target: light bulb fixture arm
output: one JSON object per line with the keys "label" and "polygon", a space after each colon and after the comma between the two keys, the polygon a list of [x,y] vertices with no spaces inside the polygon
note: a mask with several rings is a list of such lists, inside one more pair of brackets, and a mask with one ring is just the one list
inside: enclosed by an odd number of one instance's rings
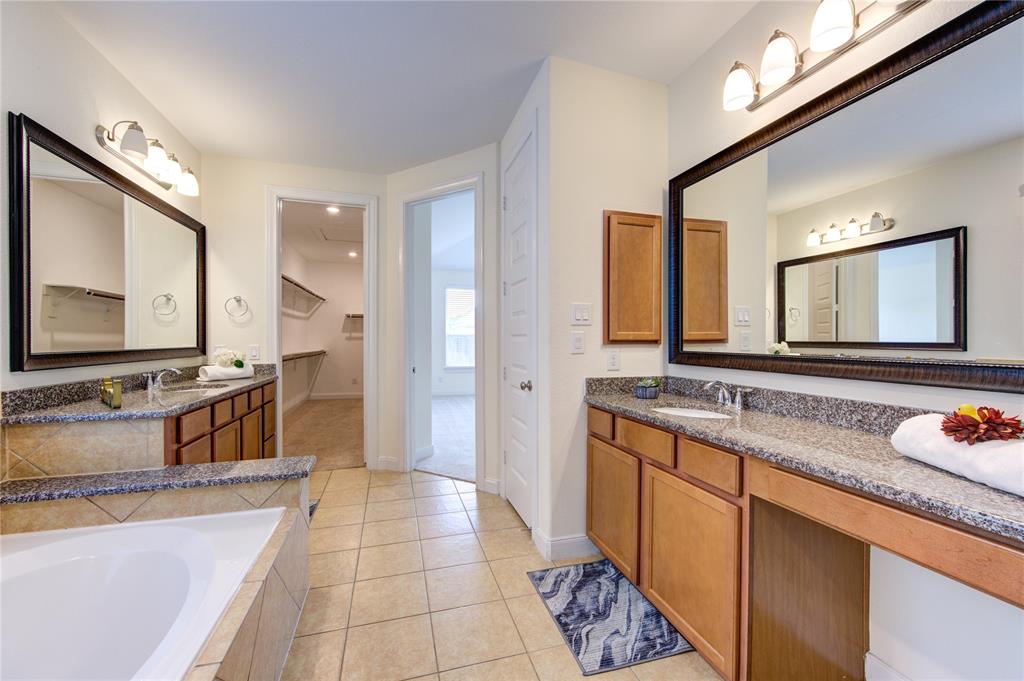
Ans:
{"label": "light bulb fixture arm", "polygon": [[[169,190],[173,187],[173,185],[160,179],[148,171],[139,164],[121,152],[112,142],[116,141],[113,132],[113,127],[108,130],[104,125],[97,125],[95,131],[97,141],[102,148],[115,156],[164,189]],[[126,122],[130,123],[134,121],[119,121],[114,127],[119,124]]]}
{"label": "light bulb fixture arm", "polygon": [[119,121],[112,125],[110,129],[106,131],[106,137],[109,142],[113,142],[117,141],[116,130],[119,125],[126,124],[133,124],[138,125],[138,122],[134,120],[123,120]]}

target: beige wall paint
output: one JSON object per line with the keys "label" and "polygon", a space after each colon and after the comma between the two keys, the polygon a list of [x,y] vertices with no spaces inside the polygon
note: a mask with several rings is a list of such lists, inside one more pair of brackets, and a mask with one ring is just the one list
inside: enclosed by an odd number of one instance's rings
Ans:
{"label": "beige wall paint", "polygon": [[[97,124],[109,125],[126,118],[138,119],[149,135],[157,137],[187,165],[199,171],[199,152],[114,67],[60,16],[57,5],[50,3],[1,3],[0,8],[0,109],[25,114],[158,196],[195,217],[200,216],[200,200],[161,189],[132,168],[100,149],[95,140],[94,131]],[[0,334],[0,389],[6,390],[97,378],[107,375],[154,369],[169,365],[169,360],[31,372],[11,373],[6,359],[9,355],[7,334]],[[2,193],[0,257],[4,263],[8,263],[8,192]],[[5,117],[0,182],[8,187],[8,150]],[[4,282],[1,313],[5,324],[9,316],[9,289]],[[189,364],[187,360],[174,360],[174,364]]]}

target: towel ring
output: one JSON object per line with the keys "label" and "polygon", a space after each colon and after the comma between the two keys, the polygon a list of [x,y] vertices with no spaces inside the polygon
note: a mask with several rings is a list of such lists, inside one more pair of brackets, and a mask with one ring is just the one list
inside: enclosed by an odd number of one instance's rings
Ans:
{"label": "towel ring", "polygon": [[[152,306],[155,313],[162,316],[172,316],[177,310],[177,303],[172,293],[167,293],[159,294],[152,299]],[[160,299],[165,299],[165,307],[169,305],[171,309],[164,311],[159,310],[157,301]]]}
{"label": "towel ring", "polygon": [[[226,299],[224,304],[224,308],[229,317],[236,318],[244,317],[249,311],[249,306],[245,299],[237,295]],[[237,305],[242,307],[242,311],[233,314],[228,307],[228,306],[232,301]]]}

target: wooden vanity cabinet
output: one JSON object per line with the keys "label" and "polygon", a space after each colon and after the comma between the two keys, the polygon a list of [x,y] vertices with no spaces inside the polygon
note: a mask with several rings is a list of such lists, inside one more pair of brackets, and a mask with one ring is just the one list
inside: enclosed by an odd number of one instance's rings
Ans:
{"label": "wooden vanity cabinet", "polygon": [[587,536],[622,572],[632,582],[637,583],[639,552],[640,475],[641,465],[638,458],[592,436],[588,439],[587,482]]}
{"label": "wooden vanity cabinet", "polygon": [[168,417],[164,420],[164,460],[167,465],[236,461],[246,459],[272,458],[276,456],[276,381],[271,383],[199,408],[178,416]]}
{"label": "wooden vanity cabinet", "polygon": [[648,464],[644,464],[641,516],[641,590],[725,679],[736,679],[738,658],[741,513],[740,508],[670,473]]}

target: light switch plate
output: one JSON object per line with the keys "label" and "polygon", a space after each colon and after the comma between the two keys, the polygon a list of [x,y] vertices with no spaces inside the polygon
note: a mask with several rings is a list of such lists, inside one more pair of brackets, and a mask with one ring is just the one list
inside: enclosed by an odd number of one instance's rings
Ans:
{"label": "light switch plate", "polygon": [[260,355],[260,346],[257,344],[253,344],[248,346],[248,358],[252,360],[259,359]]}
{"label": "light switch plate", "polygon": [[593,307],[592,303],[572,303],[570,311],[570,325],[577,326],[587,326],[592,325]]}
{"label": "light switch plate", "polygon": [[740,351],[751,351],[751,331],[741,331],[740,334]]}
{"label": "light switch plate", "polygon": [[734,311],[734,325],[740,327],[751,325],[751,310],[749,306],[735,306]]}
{"label": "light switch plate", "polygon": [[610,349],[606,355],[606,369],[609,371],[620,371],[620,351],[617,349]]}
{"label": "light switch plate", "polygon": [[583,331],[571,331],[570,334],[571,346],[570,354],[584,354],[585,350],[585,335]]}

